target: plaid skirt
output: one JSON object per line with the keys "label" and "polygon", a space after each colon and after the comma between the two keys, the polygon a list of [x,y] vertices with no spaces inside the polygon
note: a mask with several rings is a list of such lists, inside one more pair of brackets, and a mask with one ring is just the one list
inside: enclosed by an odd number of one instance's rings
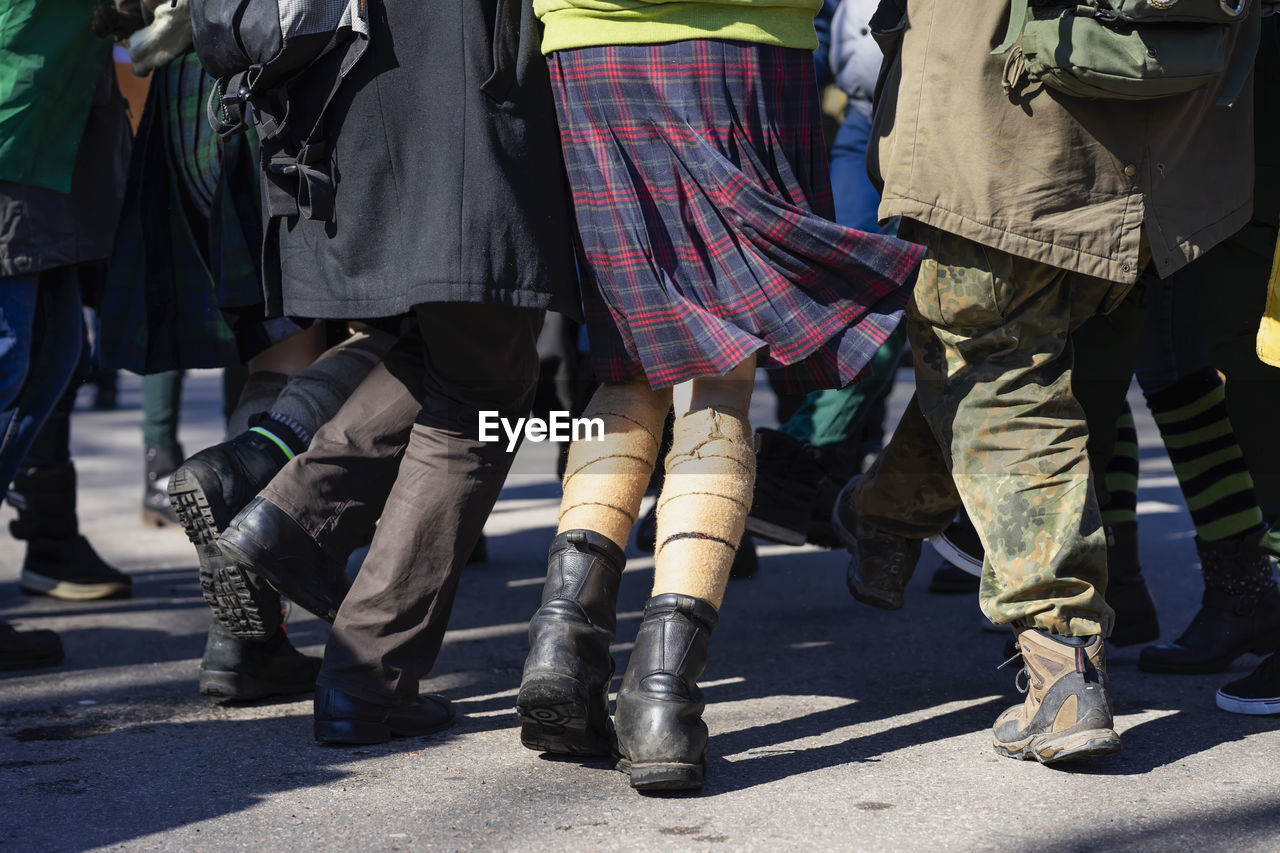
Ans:
{"label": "plaid skirt", "polygon": [[256,143],[248,133],[223,143],[209,126],[204,109],[214,81],[205,74],[194,52],[188,52],[155,70],[134,145],[122,213],[101,306],[100,360],[103,365],[147,373],[179,369],[220,367],[243,363],[266,348],[297,333],[303,326],[287,318],[266,319],[260,272],[261,221],[256,162]]}
{"label": "plaid skirt", "polygon": [[666,44],[608,46],[557,51],[548,57],[580,242],[584,302],[593,356],[601,380],[617,383],[645,377],[654,388],[726,372],[755,352],[759,367],[782,369],[782,384],[792,392],[857,382],[875,352],[900,321],[923,248],[893,238],[858,231],[834,224],[828,169],[810,52],[722,40],[692,40]]}

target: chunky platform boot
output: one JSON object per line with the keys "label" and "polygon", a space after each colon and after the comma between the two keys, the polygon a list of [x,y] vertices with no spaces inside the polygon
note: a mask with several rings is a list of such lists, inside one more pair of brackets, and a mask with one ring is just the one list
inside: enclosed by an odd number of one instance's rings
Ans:
{"label": "chunky platform boot", "polygon": [[706,706],[697,682],[705,667],[710,636],[718,621],[717,611],[705,601],[685,595],[665,594],[652,597],[645,606],[643,621],[618,695],[616,718],[619,769],[630,774],[630,786],[641,791],[693,790],[702,787],[708,731],[701,716]]}
{"label": "chunky platform boot", "polygon": [[617,545],[591,530],[571,530],[558,535],[552,544],[541,606],[529,622],[530,651],[525,665],[516,707],[522,723],[521,742],[530,749],[561,754],[609,756],[613,751],[613,729],[609,719],[608,693],[615,667],[609,650],[616,631],[616,602],[625,556]]}

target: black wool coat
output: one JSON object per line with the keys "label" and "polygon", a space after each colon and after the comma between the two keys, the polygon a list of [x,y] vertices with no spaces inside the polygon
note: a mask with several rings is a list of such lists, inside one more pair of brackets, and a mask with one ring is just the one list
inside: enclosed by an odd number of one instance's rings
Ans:
{"label": "black wool coat", "polygon": [[[323,122],[324,162],[334,181],[332,221],[311,220],[302,215],[267,216],[264,267],[268,310],[296,317],[367,318],[397,315],[422,302],[467,302],[549,309],[576,316],[579,312],[571,233],[572,217],[546,63],[539,50],[540,29],[527,0],[369,0],[370,38],[368,51],[335,94]],[[289,86],[290,134],[305,136],[318,107],[330,93],[338,56],[332,55]],[[283,180],[267,174],[265,197],[270,215],[274,183],[277,203]],[[273,143],[263,142],[264,161],[273,157]]]}

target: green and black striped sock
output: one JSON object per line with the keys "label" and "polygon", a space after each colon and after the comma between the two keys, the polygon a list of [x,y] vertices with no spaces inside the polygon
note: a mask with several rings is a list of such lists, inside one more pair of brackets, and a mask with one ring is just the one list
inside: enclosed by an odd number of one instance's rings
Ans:
{"label": "green and black striped sock", "polygon": [[1109,498],[1102,510],[1102,523],[1109,527],[1117,524],[1137,522],[1136,512],[1139,468],[1139,450],[1135,424],[1127,401],[1116,423],[1116,438],[1114,450],[1105,472],[1105,483]]}
{"label": "green and black striped sock", "polygon": [[1253,482],[1236,439],[1225,403],[1225,386],[1215,370],[1208,368],[1183,379],[1169,388],[1146,396],[1147,403],[1160,430],[1199,538],[1207,542],[1227,540],[1262,530],[1263,518],[1254,491]]}

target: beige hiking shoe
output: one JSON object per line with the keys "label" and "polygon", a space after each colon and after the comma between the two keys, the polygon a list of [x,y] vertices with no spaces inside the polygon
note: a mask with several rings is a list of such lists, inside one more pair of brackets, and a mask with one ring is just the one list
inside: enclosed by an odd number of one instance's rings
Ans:
{"label": "beige hiking shoe", "polygon": [[1010,757],[1049,763],[1115,753],[1121,750],[1120,738],[1113,729],[1112,705],[1107,684],[1103,638],[1099,636],[1084,638],[1063,637],[1034,629],[1018,629],[1017,639],[1024,666],[1018,677],[1018,688],[1027,695],[1024,702],[1005,711],[993,725],[995,751]]}

